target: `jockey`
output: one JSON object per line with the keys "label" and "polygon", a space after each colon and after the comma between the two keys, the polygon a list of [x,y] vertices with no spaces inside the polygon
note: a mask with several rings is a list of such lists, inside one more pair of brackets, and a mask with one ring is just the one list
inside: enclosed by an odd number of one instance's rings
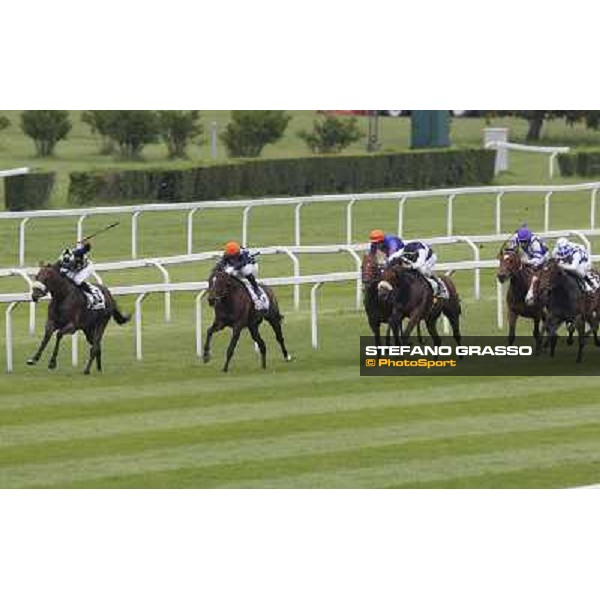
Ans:
{"label": "jockey", "polygon": [[433,270],[437,261],[437,257],[431,246],[420,241],[415,241],[407,243],[404,247],[402,258],[413,269],[419,272],[430,283],[436,297],[448,298],[448,293],[440,279],[433,274]]}
{"label": "jockey", "polygon": [[256,281],[256,276],[258,272],[258,267],[255,257],[247,248],[242,248],[237,242],[231,241],[225,245],[223,255],[215,267],[214,272],[221,270],[243,281],[245,279],[250,285],[250,287],[246,286],[251,296],[257,310],[262,311],[268,309],[268,300],[265,294]]}
{"label": "jockey", "polygon": [[382,252],[386,257],[388,263],[402,256],[404,246],[404,242],[398,237],[393,235],[387,234],[382,230],[372,230],[369,237],[371,242],[370,253],[374,254],[378,251]]}
{"label": "jockey", "polygon": [[549,257],[549,249],[540,237],[536,235],[527,227],[523,226],[517,230],[513,236],[509,239],[508,246],[515,250],[520,249],[522,252],[522,262],[537,268],[543,264]]}
{"label": "jockey", "polygon": [[575,275],[582,283],[585,292],[594,292],[600,287],[596,277],[593,277],[591,271],[592,267],[588,251],[583,245],[574,243],[563,237],[558,239],[552,256],[557,260],[562,269]]}
{"label": "jockey", "polygon": [[94,268],[92,263],[87,256],[91,249],[91,244],[88,242],[78,242],[75,249],[66,248],[59,258],[59,262],[60,272],[69,279],[81,290],[85,293],[92,294],[92,291],[86,281],[94,273]]}

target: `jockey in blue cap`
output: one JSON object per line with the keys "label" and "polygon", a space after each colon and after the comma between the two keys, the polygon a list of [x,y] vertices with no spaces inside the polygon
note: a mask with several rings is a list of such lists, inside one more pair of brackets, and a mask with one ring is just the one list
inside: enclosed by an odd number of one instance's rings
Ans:
{"label": "jockey in blue cap", "polygon": [[509,239],[508,246],[516,250],[520,249],[522,253],[522,262],[537,268],[543,264],[549,257],[549,249],[540,237],[534,234],[528,227],[524,225]]}
{"label": "jockey in blue cap", "polygon": [[386,257],[386,262],[388,263],[402,256],[404,247],[404,242],[399,237],[389,234],[385,234],[383,230],[376,229],[371,232],[369,237],[371,242],[370,253],[374,254],[381,251]]}

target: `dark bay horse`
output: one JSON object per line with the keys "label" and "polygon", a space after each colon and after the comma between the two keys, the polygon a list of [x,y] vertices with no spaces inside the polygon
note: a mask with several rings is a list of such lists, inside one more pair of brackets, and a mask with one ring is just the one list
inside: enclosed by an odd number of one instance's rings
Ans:
{"label": "dark bay horse", "polygon": [[577,363],[581,362],[585,343],[585,324],[589,322],[595,337],[596,345],[598,345],[597,331],[598,327],[598,295],[583,292],[575,277],[565,272],[555,259],[549,259],[540,270],[533,285],[534,297],[543,303],[547,311],[547,315],[544,327],[548,335],[550,346],[550,355],[554,357],[558,336],[557,331],[562,323],[571,324],[578,335],[578,342]]}
{"label": "dark bay horse", "polygon": [[223,371],[227,372],[242,331],[247,327],[260,352],[262,369],[266,369],[266,345],[259,332],[259,327],[264,318],[271,326],[281,349],[284,359],[288,361],[293,360],[286,348],[281,325],[283,317],[279,310],[276,298],[272,290],[266,286],[261,286],[269,299],[269,309],[264,315],[255,309],[254,303],[244,285],[236,278],[222,271],[218,271],[210,278],[209,301],[215,312],[215,318],[213,323],[207,331],[203,354],[204,364],[210,361],[210,347],[213,334],[227,327],[232,328],[232,336],[228,347]]}
{"label": "dark bay horse", "polygon": [[[366,253],[363,258],[361,268],[361,276],[363,287],[363,303],[368,322],[374,336],[377,345],[381,345],[381,337],[380,328],[382,323],[388,324],[392,313],[392,303],[390,298],[380,299],[378,292],[378,284],[382,279],[383,267],[377,259],[376,253]],[[386,338],[386,343],[389,343],[389,326]]]}
{"label": "dark bay horse", "polygon": [[454,338],[457,344],[461,344],[460,322],[461,308],[460,301],[454,282],[447,276],[440,276],[450,294],[448,299],[435,298],[433,291],[430,285],[421,274],[402,265],[396,265],[386,269],[378,286],[379,297],[383,300],[391,298],[393,305],[392,316],[390,320],[396,341],[399,342],[399,324],[404,317],[408,317],[408,324],[402,335],[402,340],[406,341],[420,321],[424,319],[428,331],[435,345],[439,345],[442,341],[437,329],[437,321],[442,313],[447,317],[451,325]]}
{"label": "dark bay horse", "polygon": [[126,316],[121,313],[115,301],[107,288],[103,286],[98,286],[105,297],[105,308],[98,310],[88,308],[87,299],[74,283],[60,273],[59,265],[44,265],[37,274],[32,293],[32,299],[35,303],[48,293],[52,296],[48,308],[48,315],[45,327],[45,334],[37,351],[27,362],[28,366],[37,364],[54,333],[56,332],[56,343],[48,367],[55,370],[61,339],[66,335],[71,335],[80,330],[84,333],[90,348],[89,358],[83,374],[88,375],[95,359],[98,371],[102,371],[102,354],[101,343],[104,332],[111,317],[120,325],[124,325],[130,320],[130,316]]}
{"label": "dark bay horse", "polygon": [[509,284],[506,298],[508,313],[508,324],[509,328],[508,339],[508,344],[512,345],[516,336],[516,324],[519,316],[533,320],[533,335],[537,343],[541,343],[540,323],[544,320],[545,313],[543,304],[539,300],[535,300],[532,294],[528,299],[528,293],[532,288],[532,284],[538,270],[532,266],[524,263],[517,250],[509,248],[503,248],[498,255],[499,264],[496,275],[499,282],[503,283],[508,280]]}

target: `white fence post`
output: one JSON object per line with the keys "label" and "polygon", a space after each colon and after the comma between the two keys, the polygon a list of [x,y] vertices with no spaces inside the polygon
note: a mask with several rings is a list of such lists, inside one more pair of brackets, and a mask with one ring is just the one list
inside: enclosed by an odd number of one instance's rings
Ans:
{"label": "white fence post", "polygon": [[354,249],[350,248],[344,248],[354,259],[357,272],[358,276],[356,284],[356,309],[359,310],[362,306],[362,281],[360,276],[362,269],[362,261],[359,255]]}
{"label": "white fence post", "polygon": [[131,238],[131,247],[132,259],[137,259],[138,255],[138,219],[141,211],[135,211],[132,216],[132,220],[131,227],[132,225]]}
{"label": "white fence post", "polygon": [[496,279],[497,301],[497,323],[498,329],[503,329],[504,325],[503,299],[503,287],[501,283]]}
{"label": "white fence post", "polygon": [[5,342],[6,358],[6,368],[8,373],[13,373],[13,351],[12,328],[12,313],[14,309],[20,302],[11,302],[7,307],[5,313],[5,334],[6,338]]}
{"label": "white fence post", "polygon": [[545,195],[544,204],[544,231],[547,233],[549,230],[550,208],[550,202],[553,192],[551,191]]}
{"label": "white fence post", "polygon": [[453,207],[455,196],[455,194],[451,194],[448,198],[447,205],[447,236],[453,236]]}
{"label": "white fence post", "polygon": [[19,226],[19,266],[25,266],[25,229],[26,225],[29,220],[29,217],[25,217],[27,218],[22,219]]}
{"label": "white fence post", "polygon": [[404,233],[404,208],[408,198],[405,194],[401,198],[398,205],[398,237],[402,238]]}
{"label": "white fence post", "polygon": [[356,198],[354,198],[348,202],[346,209],[346,244],[352,244],[353,230],[353,215],[352,211],[354,203],[356,202]]}
{"label": "white fence post", "polygon": [[[277,251],[285,254],[289,257],[292,262],[293,268],[293,273],[294,277],[300,277],[300,265],[298,257],[289,249],[285,247],[280,247]],[[300,284],[294,284],[293,289],[293,295],[294,309],[299,311],[300,303]]]}
{"label": "white fence post", "polygon": [[142,342],[142,304],[144,300],[147,296],[147,293],[141,293],[137,298],[135,302],[135,331],[136,353],[136,360],[141,361],[143,357]]}
{"label": "white fence post", "polygon": [[243,212],[242,235],[242,245],[247,247],[248,243],[248,228],[249,216],[252,206],[250,205],[245,207]]}
{"label": "white fence post", "polygon": [[501,227],[501,218],[502,200],[505,192],[499,192],[496,196],[496,213],[495,217],[496,225],[496,234],[502,234]]}
{"label": "white fence post", "polygon": [[595,230],[596,216],[596,203],[598,188],[594,188],[591,193],[590,217],[590,228]]}
{"label": "white fence post", "polygon": [[317,301],[317,293],[320,288],[324,283],[320,282],[313,285],[311,289],[310,297],[311,305],[311,341],[313,349],[318,349],[318,324]]}
{"label": "white fence post", "polygon": [[[157,268],[161,274],[163,278],[163,284],[170,284],[170,275],[166,268],[157,260],[149,260],[147,262],[148,266],[153,266]],[[171,291],[164,291],[165,307],[165,322],[168,323],[171,321]]]}
{"label": "white fence post", "polygon": [[196,296],[195,302],[196,316],[196,356],[201,359],[203,350],[202,345],[202,300],[208,290],[201,290]]}
{"label": "white fence post", "polygon": [[295,205],[294,215],[295,213],[294,220],[294,229],[295,233],[294,238],[294,242],[295,246],[301,246],[301,210],[303,205],[302,201]]}
{"label": "white fence post", "polygon": [[76,330],[71,337],[71,361],[73,367],[77,367],[78,363],[78,333]]}
{"label": "white fence post", "polygon": [[79,242],[83,240],[83,224],[88,215],[84,214],[85,215],[80,216],[77,223],[77,229],[76,238],[77,242]]}
{"label": "white fence post", "polygon": [[195,207],[188,212],[187,219],[187,253],[192,255],[193,251],[193,222],[195,213],[201,208],[199,207]]}

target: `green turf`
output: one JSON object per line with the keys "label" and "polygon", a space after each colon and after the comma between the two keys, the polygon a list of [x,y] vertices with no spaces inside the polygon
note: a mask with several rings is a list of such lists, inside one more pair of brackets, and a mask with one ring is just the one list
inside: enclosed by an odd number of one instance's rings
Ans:
{"label": "green turf", "polygon": [[[105,374],[84,378],[70,363],[70,343],[64,342],[58,372],[48,372],[44,361],[33,369],[23,365],[38,343],[42,318],[40,312],[36,336],[27,335],[27,307],[15,309],[15,374],[0,373],[0,487],[562,487],[600,482],[600,381],[593,377],[462,377],[359,378],[358,336],[369,332],[363,314],[354,310],[354,285],[333,283],[321,289],[319,318],[321,349],[310,348],[308,289],[302,289],[301,311],[293,311],[290,289],[277,290],[285,315],[285,334],[295,362],[283,363],[270,330],[263,328],[269,351],[267,372],[262,372],[248,336],[243,337],[229,374],[220,373],[228,334],[216,336],[212,363],[203,366],[195,357],[193,295],[183,294],[173,296],[173,322],[164,324],[162,298],[151,296],[144,304],[144,361],[135,361],[133,326],[109,326],[104,349]],[[467,334],[495,333],[495,282],[490,271],[482,274],[482,301],[474,302],[472,273],[457,273],[455,279],[464,303],[463,331]],[[139,223],[143,257],[185,252],[185,221],[180,215],[144,215]],[[27,264],[54,258],[65,243],[73,241],[75,226],[73,218],[29,223]],[[343,242],[343,208],[334,206],[310,206],[303,211],[303,244]],[[249,239],[256,245],[292,243],[292,211],[284,207],[253,212]],[[201,214],[196,221],[196,250],[217,248],[224,239],[240,236],[241,212],[213,211]],[[491,233],[493,229],[493,196],[456,199],[456,233]],[[406,230],[409,236],[444,234],[445,203],[434,201],[407,205]],[[589,194],[572,194],[557,197],[550,219],[552,228],[589,226]],[[543,195],[507,196],[503,224],[509,230],[526,219],[534,228],[542,225]],[[364,240],[370,227],[395,228],[396,206],[381,202],[356,206],[354,240]],[[96,261],[129,258],[130,245],[127,219],[98,242],[93,250]],[[346,255],[301,257],[302,273],[352,270],[354,261]],[[501,182],[542,182],[541,175],[527,175],[528,170],[545,167],[537,158],[516,154],[510,171]],[[4,267],[16,263],[16,226],[0,223],[0,261]],[[160,281],[160,275],[151,268],[106,274],[109,285]],[[261,259],[261,273],[270,276],[291,274],[290,260],[281,256]],[[174,282],[206,278],[210,264],[170,268]],[[438,248],[440,260],[469,259],[471,251],[459,245]],[[20,278],[0,279],[0,293],[25,289]],[[111,221],[100,216],[85,223],[87,232]],[[586,348],[586,361],[600,361],[598,350]],[[482,247],[482,257],[494,257],[496,244]],[[123,310],[132,311],[132,298],[121,298]],[[207,323],[211,312],[205,305],[204,318]],[[0,366],[6,361],[2,344]]]}

